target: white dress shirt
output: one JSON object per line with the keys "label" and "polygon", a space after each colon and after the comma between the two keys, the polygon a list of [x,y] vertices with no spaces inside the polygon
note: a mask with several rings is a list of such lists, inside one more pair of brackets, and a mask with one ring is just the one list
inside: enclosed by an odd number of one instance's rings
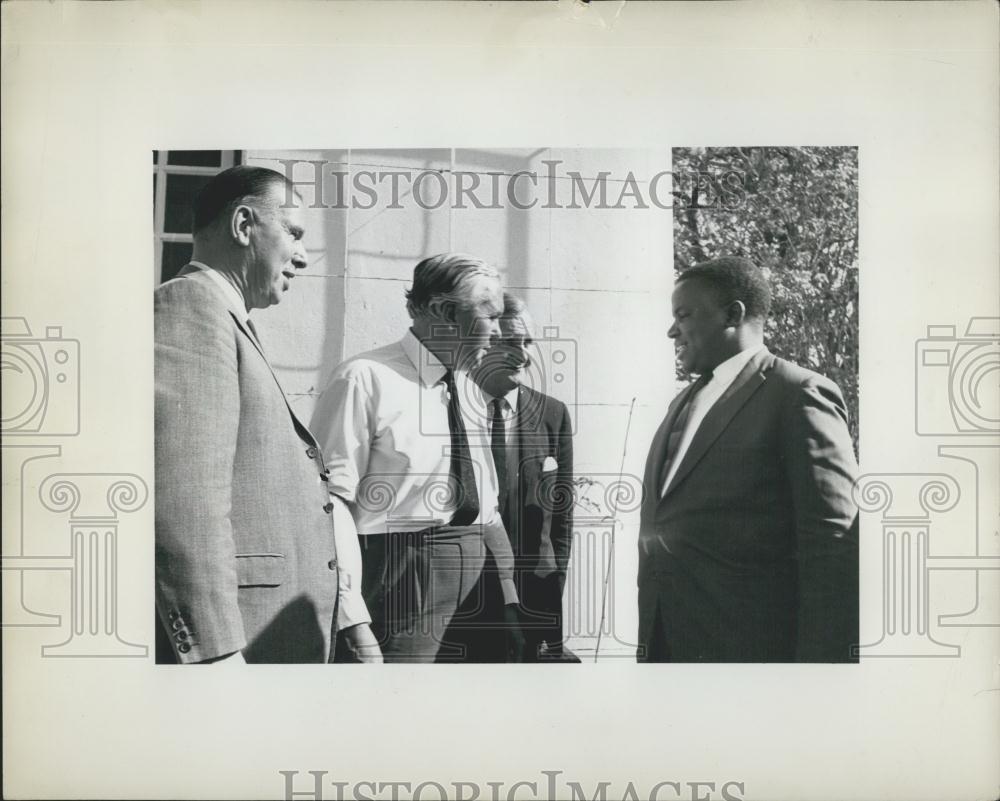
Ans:
{"label": "white dress shirt", "polygon": [[676,455],[672,457],[668,473],[661,488],[661,497],[665,493],[678,469],[703,419],[714,405],[730,386],[752,357],[765,348],[762,343],[747,348],[718,365],[712,372],[712,378],[693,398],[682,437],[679,442]]}
{"label": "white dress shirt", "polygon": [[[351,358],[339,366],[334,372],[315,409],[311,429],[319,439],[330,476],[330,491],[347,503],[360,535],[383,534],[389,531],[415,531],[449,522],[456,506],[447,502],[451,447],[445,367],[409,330],[400,342]],[[485,395],[463,370],[454,374],[479,494],[480,512],[473,524],[498,523],[497,480],[491,453],[489,434],[490,411]]]}
{"label": "white dress shirt", "polygon": [[[335,503],[333,511],[334,540],[337,553],[339,581],[338,627],[342,629],[361,623],[369,623],[371,619],[361,593],[361,554],[356,532],[351,515]],[[250,322],[244,300],[237,289],[216,270],[201,262],[191,261],[191,265],[204,272],[222,291],[232,312],[245,323]],[[257,345],[263,347],[258,339]],[[251,329],[251,335],[257,338]]]}

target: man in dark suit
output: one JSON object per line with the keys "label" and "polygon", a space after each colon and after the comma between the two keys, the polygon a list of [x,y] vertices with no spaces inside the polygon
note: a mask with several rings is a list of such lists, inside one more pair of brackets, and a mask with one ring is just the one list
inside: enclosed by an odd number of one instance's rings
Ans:
{"label": "man in dark suit", "polygon": [[[523,301],[504,292],[504,309],[500,320],[501,338],[484,357],[473,377],[486,394],[492,455],[500,481],[500,510],[516,558],[515,579],[520,597],[526,661],[580,662],[563,644],[562,596],[572,544],[573,450],[569,413],[563,402],[523,385],[528,379],[532,340],[530,316]],[[488,589],[484,616],[489,617],[496,604],[490,602]],[[494,661],[488,652],[481,654],[484,661]],[[502,653],[494,652],[492,656],[502,659]]]}
{"label": "man in dark suit", "polygon": [[306,262],[301,203],[282,174],[258,167],[237,166],[212,177],[194,203],[194,260],[154,292],[154,317],[157,661],[162,662],[329,662],[338,628],[364,662],[382,659],[359,591],[343,574],[360,576],[360,553],[352,530],[337,536],[323,457],[315,439],[291,408],[271,369],[249,312],[278,303]]}
{"label": "man in dark suit", "polygon": [[770,305],[770,290],[760,271],[745,258],[723,257],[691,267],[678,276],[672,300],[674,321],[669,331],[685,370],[700,377],[676,397],[653,441],[646,466],[639,543],[639,662],[848,662],[858,634],[858,511],[851,495],[857,468],[841,393],[832,381],[774,356],[763,345],[763,329]]}

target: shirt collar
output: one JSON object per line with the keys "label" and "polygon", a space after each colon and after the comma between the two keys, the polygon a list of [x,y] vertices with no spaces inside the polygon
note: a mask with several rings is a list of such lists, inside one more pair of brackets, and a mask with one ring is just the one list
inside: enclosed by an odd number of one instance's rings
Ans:
{"label": "shirt collar", "polygon": [[741,351],[718,365],[712,372],[712,382],[728,386],[744,368],[755,355],[764,349],[763,343],[759,343]]}
{"label": "shirt collar", "polygon": [[[516,413],[518,404],[518,400],[520,392],[520,387],[516,387],[502,397],[506,402],[512,413]],[[484,398],[488,399],[488,404],[497,399],[497,398],[483,391]]]}
{"label": "shirt collar", "polygon": [[413,365],[423,386],[427,388],[437,385],[444,377],[447,369],[439,359],[416,337],[411,329],[407,331],[400,343],[401,348]]}
{"label": "shirt collar", "polygon": [[231,284],[215,269],[201,262],[192,260],[189,264],[205,273],[213,282],[221,288],[231,309],[238,319],[246,321],[249,317],[244,300],[236,288]]}

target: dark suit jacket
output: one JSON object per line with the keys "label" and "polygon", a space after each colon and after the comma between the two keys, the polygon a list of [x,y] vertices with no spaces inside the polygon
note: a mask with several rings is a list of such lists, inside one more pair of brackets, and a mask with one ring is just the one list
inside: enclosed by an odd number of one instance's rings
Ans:
{"label": "dark suit jacket", "polygon": [[322,455],[313,437],[293,413],[261,349],[241,318],[232,313],[221,290],[205,272],[193,271],[161,285],[154,294],[156,550],[156,601],[160,623],[158,646],[165,631],[170,649],[158,648],[158,661],[196,662],[241,650],[248,662],[321,662],[330,658],[338,595],[336,550]]}
{"label": "dark suit jacket", "polygon": [[677,395],[652,443],[645,474],[646,495],[641,515],[639,579],[640,660],[731,662],[851,662],[850,647],[858,641],[857,509],[851,495],[857,468],[841,393],[829,379],[779,359],[765,350],[756,354],[702,421],[664,497],[659,495],[668,432],[691,387]]}
{"label": "dark suit jacket", "polygon": [[[561,401],[528,388],[519,387],[515,425],[507,457],[507,498],[502,507],[503,521],[511,540],[518,572],[539,577],[556,576],[560,595],[564,586],[572,540],[572,499],[573,457],[572,434],[568,410]],[[531,611],[531,599],[522,597],[522,606]],[[555,469],[545,470],[547,460]],[[519,581],[519,589],[526,585]],[[558,612],[558,608],[546,611]]]}

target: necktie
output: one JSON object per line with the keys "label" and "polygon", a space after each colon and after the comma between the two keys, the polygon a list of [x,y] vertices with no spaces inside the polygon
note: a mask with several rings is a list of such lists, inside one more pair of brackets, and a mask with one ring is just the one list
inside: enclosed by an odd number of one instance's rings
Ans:
{"label": "necktie", "polygon": [[458,393],[453,371],[447,370],[444,378],[448,392],[448,416],[451,446],[450,481],[456,492],[456,509],[451,520],[451,525],[462,526],[471,524],[479,515],[479,497],[473,469],[467,434],[461,412]]}
{"label": "necktie", "polygon": [[501,514],[505,514],[507,495],[507,455],[504,410],[507,404],[505,398],[496,398],[492,403],[491,449],[496,470],[498,486],[498,495]]}
{"label": "necktie", "polygon": [[708,371],[700,376],[694,383],[685,400],[683,408],[679,410],[668,433],[666,455],[660,476],[659,488],[662,494],[667,488],[663,486],[675,458],[688,421],[695,397],[700,391],[712,378],[712,372]]}

